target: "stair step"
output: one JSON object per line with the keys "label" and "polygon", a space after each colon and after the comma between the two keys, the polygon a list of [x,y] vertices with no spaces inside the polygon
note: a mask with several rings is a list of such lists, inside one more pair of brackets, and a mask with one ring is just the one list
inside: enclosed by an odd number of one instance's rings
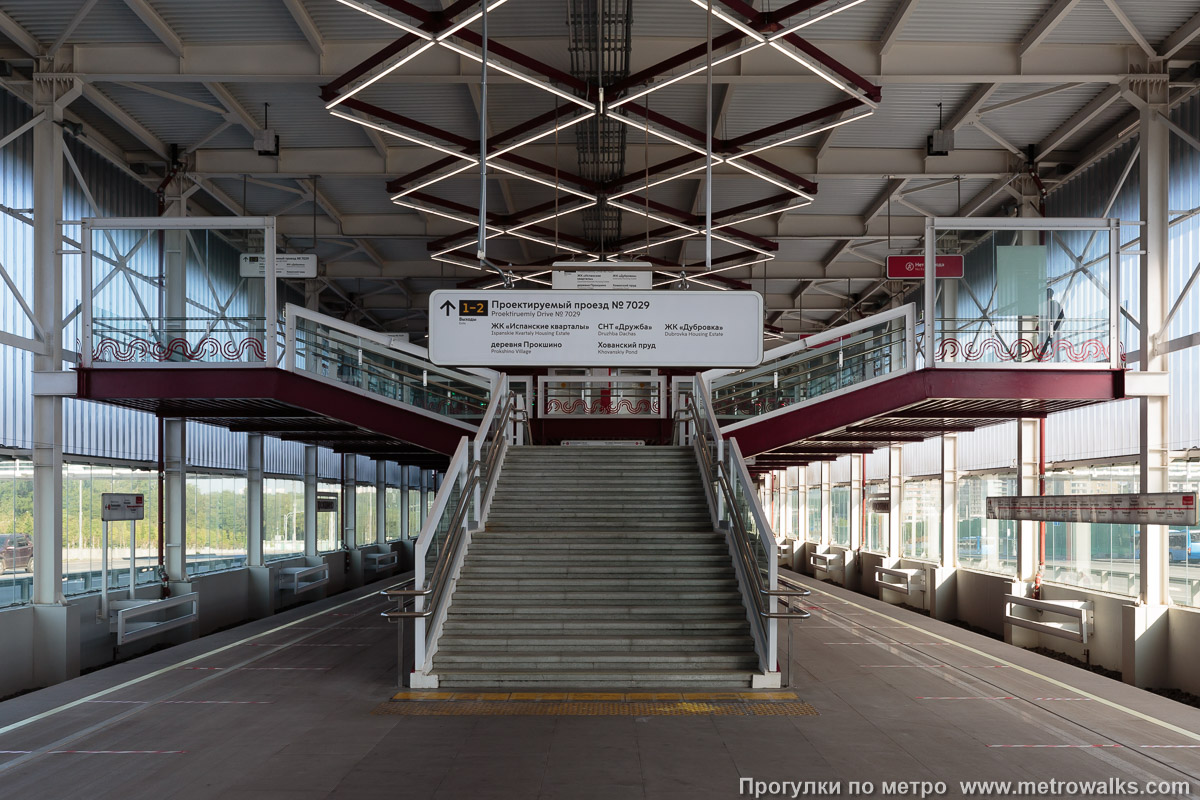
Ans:
{"label": "stair step", "polygon": [[[665,580],[696,576],[695,566],[681,566],[666,564],[656,564],[648,566],[636,564],[613,565],[581,564],[546,564],[526,565],[518,572],[509,567],[473,565],[468,562],[462,572],[462,580],[486,579],[511,577],[523,579],[527,578],[544,579],[575,580],[609,576],[659,578]],[[703,577],[725,579],[734,578],[736,574],[732,567],[704,569]]]}
{"label": "stair step", "polygon": [[477,605],[493,605],[500,604],[511,607],[553,603],[562,606],[582,606],[590,608],[614,608],[635,607],[654,612],[657,606],[687,604],[694,608],[707,610],[708,606],[724,606],[730,604],[730,593],[726,591],[682,590],[663,589],[656,591],[593,591],[584,590],[576,592],[557,590],[495,591],[472,591],[473,587],[458,587],[453,605],[465,608]]}
{"label": "stair step", "polygon": [[[632,636],[667,635],[728,635],[734,633],[749,635],[749,629],[744,610],[736,617],[648,617],[617,619],[548,618],[544,616],[501,618],[494,614],[482,615],[460,614],[452,610],[444,625],[445,635],[460,634],[519,636],[537,635],[541,636],[566,635],[581,636],[604,635]],[[480,625],[486,621],[486,628]]]}
{"label": "stair step", "polygon": [[751,686],[753,672],[746,670],[707,670],[689,672],[670,670],[544,670],[536,671],[476,669],[457,668],[438,672],[440,688],[497,687],[512,688],[565,689],[643,689],[692,687],[717,688],[747,688]]}
{"label": "stair step", "polygon": [[485,603],[476,605],[460,604],[456,600],[449,609],[448,618],[463,620],[468,617],[478,620],[552,620],[565,617],[575,619],[600,617],[612,621],[651,619],[684,618],[723,619],[730,618],[745,619],[745,608],[740,604],[725,603],[703,604],[691,603],[687,605],[680,603],[661,605],[598,605],[547,607],[514,606],[498,607],[496,603]]}
{"label": "stair step", "polygon": [[434,658],[434,670],[485,665],[497,669],[553,670],[558,668],[599,670],[608,669],[620,669],[627,670],[672,668],[682,670],[694,668],[751,669],[757,665],[757,657],[752,653],[651,651],[635,653],[590,652],[572,653],[537,652],[505,652],[499,651],[458,653],[440,649]]}
{"label": "stair step", "polygon": [[516,652],[568,652],[606,650],[610,652],[673,651],[677,649],[691,651],[715,651],[734,650],[745,652],[753,648],[753,640],[746,634],[718,635],[637,635],[633,634],[577,635],[485,635],[465,633],[457,634],[446,632],[439,641],[439,652],[467,653]]}
{"label": "stair step", "polygon": [[519,576],[509,577],[489,577],[474,575],[464,576],[458,581],[458,592],[494,591],[498,589],[543,591],[548,590],[561,591],[569,593],[586,591],[595,592],[628,589],[640,591],[669,590],[673,592],[684,590],[695,591],[700,589],[716,591],[737,589],[737,582],[735,577],[689,577],[683,576],[667,577],[647,575],[643,576],[577,577],[572,578]]}

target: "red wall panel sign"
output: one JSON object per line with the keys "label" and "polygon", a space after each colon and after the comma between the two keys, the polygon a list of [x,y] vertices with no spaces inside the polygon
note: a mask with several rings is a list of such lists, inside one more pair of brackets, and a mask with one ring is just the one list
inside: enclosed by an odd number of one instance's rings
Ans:
{"label": "red wall panel sign", "polygon": [[[887,256],[887,279],[923,279],[925,275],[925,256]],[[960,255],[938,255],[936,259],[936,278],[962,278],[964,274],[964,257]]]}

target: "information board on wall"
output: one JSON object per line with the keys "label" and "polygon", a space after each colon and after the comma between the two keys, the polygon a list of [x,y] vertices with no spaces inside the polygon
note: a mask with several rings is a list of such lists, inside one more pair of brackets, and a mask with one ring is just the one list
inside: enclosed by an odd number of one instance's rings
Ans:
{"label": "information board on wall", "polygon": [[1089,495],[995,497],[986,499],[986,517],[995,519],[1079,523],[1148,524],[1183,526],[1197,526],[1197,492],[1165,493]]}
{"label": "information board on wall", "polygon": [[138,520],[144,519],[145,507],[143,494],[102,493],[101,517],[103,521]]}
{"label": "information board on wall", "polygon": [[651,291],[647,292],[481,291],[434,291],[430,301],[429,354],[434,363],[447,366],[574,366],[617,367],[630,366],[702,368],[755,366],[762,361],[762,297],[754,292]]}
{"label": "information board on wall", "polygon": [[[316,254],[307,254],[277,254],[275,258],[275,269],[277,278],[316,278],[318,262]],[[241,277],[265,277],[266,271],[266,258],[264,254],[240,254],[239,272]]]}
{"label": "information board on wall", "polygon": [[653,273],[649,271],[606,271],[553,271],[552,276],[552,287],[556,290],[652,290]]}

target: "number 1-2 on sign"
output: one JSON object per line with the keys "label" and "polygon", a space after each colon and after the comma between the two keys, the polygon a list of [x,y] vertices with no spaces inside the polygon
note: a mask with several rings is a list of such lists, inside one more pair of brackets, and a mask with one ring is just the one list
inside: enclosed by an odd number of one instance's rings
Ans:
{"label": "number 1-2 on sign", "polygon": [[488,316],[488,300],[461,300],[459,304],[459,316]]}

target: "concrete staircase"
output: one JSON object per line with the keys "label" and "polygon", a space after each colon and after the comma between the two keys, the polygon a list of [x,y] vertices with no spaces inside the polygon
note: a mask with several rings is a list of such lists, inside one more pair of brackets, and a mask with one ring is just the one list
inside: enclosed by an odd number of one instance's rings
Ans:
{"label": "concrete staircase", "polygon": [[432,666],[442,687],[521,688],[748,687],[758,663],[725,538],[713,530],[693,450],[674,447],[526,447],[510,448],[496,490],[486,529],[473,537]]}

